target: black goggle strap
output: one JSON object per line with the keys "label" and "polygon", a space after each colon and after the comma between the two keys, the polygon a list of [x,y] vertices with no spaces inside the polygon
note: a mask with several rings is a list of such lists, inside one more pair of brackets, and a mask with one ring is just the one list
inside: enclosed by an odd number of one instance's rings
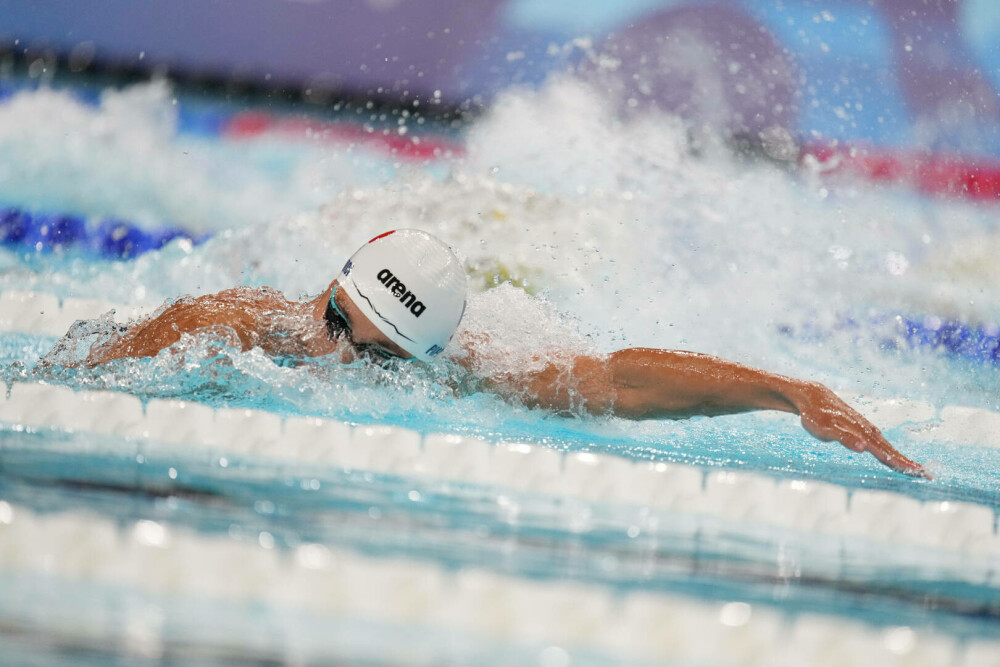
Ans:
{"label": "black goggle strap", "polygon": [[335,286],[325,311],[324,316],[329,334],[332,338],[336,338],[345,334],[350,335],[351,329],[350,325],[346,318],[340,310],[335,301],[335,296],[337,287]]}
{"label": "black goggle strap", "polygon": [[[336,304],[335,297],[338,286],[335,286],[332,292],[324,314],[327,329],[331,338],[338,338],[346,334],[350,339],[351,329],[350,323]],[[384,360],[400,360],[400,358],[383,350],[377,346],[366,344],[355,344],[351,343],[362,353],[374,354]]]}

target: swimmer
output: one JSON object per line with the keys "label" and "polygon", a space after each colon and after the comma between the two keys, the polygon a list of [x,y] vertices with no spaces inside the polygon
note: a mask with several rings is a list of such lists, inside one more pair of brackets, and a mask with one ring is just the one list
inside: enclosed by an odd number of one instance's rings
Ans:
{"label": "swimmer", "polygon": [[[201,297],[180,299],[152,318],[133,325],[120,336],[92,350],[86,364],[95,365],[123,357],[152,357],[180,340],[183,334],[212,329],[247,351],[255,346],[277,357],[332,356],[347,364],[361,357],[392,365],[400,360],[433,361],[445,348],[462,320],[467,296],[467,279],[462,263],[446,244],[424,231],[394,230],[375,237],[356,252],[322,294],[311,300],[293,303],[273,289],[236,288]],[[890,468],[909,475],[930,478],[922,466],[895,450],[875,426],[821,384],[788,378],[708,355],[659,349],[631,348],[608,354],[549,360],[539,369],[511,370],[480,379],[482,386],[510,400],[560,413],[581,408],[588,413],[634,419],[681,419],[699,415],[712,416],[759,410],[776,410],[798,414],[805,429],[821,441],[837,441],[854,452],[868,452]],[[473,371],[478,354],[474,340],[452,358],[467,370]]]}

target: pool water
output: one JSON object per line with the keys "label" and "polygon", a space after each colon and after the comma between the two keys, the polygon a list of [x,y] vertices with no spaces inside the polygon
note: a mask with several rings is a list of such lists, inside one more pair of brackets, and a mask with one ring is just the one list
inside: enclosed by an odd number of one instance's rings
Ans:
{"label": "pool water", "polygon": [[[463,149],[446,158],[416,160],[387,153],[366,140],[333,141],[314,132],[226,136],[182,124],[185,96],[160,83],[104,92],[88,102],[72,90],[26,89],[0,103],[0,206],[123,219],[140,226],[172,225],[212,237],[200,246],[179,240],[129,261],[109,261],[76,251],[0,250],[0,296],[25,292],[153,308],[181,294],[204,294],[237,285],[270,285],[295,298],[321,292],[355,247],[387,228],[420,227],[446,238],[465,257],[475,288],[459,339],[488,333],[491,370],[525,367],[548,355],[643,346],[696,350],[827,384],[871,414],[895,446],[936,473],[932,483],[892,473],[869,457],[811,439],[793,417],[761,414],[673,422],[553,415],[451,387],[464,378],[452,362],[386,368],[313,360],[293,366],[198,335],[181,341],[177,353],[83,369],[39,363],[59,337],[18,323],[0,328],[2,371],[13,398],[29,383],[126,393],[151,406],[178,399],[219,409],[246,408],[291,420],[302,417],[405,428],[424,439],[441,432],[504,447],[608,455],[631,465],[664,463],[699,472],[707,492],[735,471],[772,485],[820,481],[847,493],[875,491],[907,508],[949,502],[993,513],[982,551],[929,547],[905,540],[902,532],[804,531],[701,507],[650,508],[609,497],[581,499],[536,485],[519,488],[317,463],[287,453],[279,461],[177,442],[147,447],[121,435],[32,424],[4,414],[0,454],[0,522],[20,540],[0,561],[0,647],[7,656],[40,662],[199,662],[336,660],[382,663],[611,664],[661,657],[628,640],[583,642],[550,618],[503,622],[477,606],[472,626],[440,611],[429,593],[415,614],[393,614],[399,603],[360,589],[330,608],[290,589],[284,567],[262,559],[254,585],[234,573],[264,550],[283,560],[327,548],[353,573],[390,566],[456,579],[460,600],[493,601],[468,572],[537,590],[551,585],[584,586],[589,600],[613,600],[635,613],[637,595],[720,606],[724,626],[746,609],[795,630],[796,646],[808,644],[812,618],[849,625],[901,660],[913,658],[911,635],[948,638],[956,665],[997,646],[1000,609],[995,513],[1000,507],[1000,448],[988,429],[967,427],[968,415],[993,424],[1000,388],[996,364],[917,345],[901,335],[897,318],[952,319],[990,330],[1000,319],[995,256],[1000,247],[996,208],[828,178],[818,171],[735,154],[713,138],[692,139],[679,120],[658,115],[619,121],[599,97],[573,80],[553,80],[538,92],[510,91],[485,115],[458,129],[378,110],[360,121],[367,131],[458,142]],[[161,546],[163,530],[181,546],[155,570],[127,576],[135,544]],[[682,662],[713,665],[718,657],[679,652]],[[201,595],[200,583],[228,578],[236,583]],[[508,602],[513,618],[532,619],[530,605]],[[908,407],[906,418],[888,418],[891,400]],[[84,534],[78,562],[62,551]],[[754,659],[772,665],[776,655],[765,650]]]}

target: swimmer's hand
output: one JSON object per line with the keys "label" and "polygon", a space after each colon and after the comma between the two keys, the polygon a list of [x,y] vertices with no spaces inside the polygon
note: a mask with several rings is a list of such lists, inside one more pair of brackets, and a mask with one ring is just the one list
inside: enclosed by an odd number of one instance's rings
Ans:
{"label": "swimmer's hand", "polygon": [[887,466],[899,472],[916,477],[933,478],[924,467],[900,453],[888,442],[879,429],[848,405],[833,392],[821,384],[800,382],[796,388],[788,393],[800,416],[803,427],[815,437],[823,441],[837,441],[852,451],[870,453]]}

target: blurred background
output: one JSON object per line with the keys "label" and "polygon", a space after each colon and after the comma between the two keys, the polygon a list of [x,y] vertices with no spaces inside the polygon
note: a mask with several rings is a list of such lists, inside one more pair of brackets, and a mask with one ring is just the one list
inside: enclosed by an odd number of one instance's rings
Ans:
{"label": "blurred background", "polygon": [[430,113],[483,112],[501,92],[515,85],[539,86],[556,72],[578,71],[599,81],[616,105],[631,110],[654,108],[679,115],[755,144],[772,134],[808,144],[858,143],[873,147],[996,156],[997,92],[1000,64],[995,46],[1000,19],[991,3],[980,0],[913,2],[882,0],[870,2],[680,2],[640,0],[619,3],[500,1],[475,5],[388,0],[376,2],[260,2],[105,2],[83,8],[72,2],[4,2],[3,44],[9,60],[23,63],[32,79],[90,71],[137,77],[164,76],[199,87],[262,93],[268,97],[324,105],[353,100],[427,109]]}
{"label": "blurred background", "polygon": [[[788,664],[1000,665],[1000,375],[1000,5],[988,0],[315,0],[0,0],[0,363],[9,391],[0,407],[0,658],[6,664]],[[547,355],[644,345],[700,351],[826,383],[874,420],[897,447],[934,470],[934,482],[905,479],[868,458],[809,438],[794,418],[757,415],[660,423],[546,414],[469,390],[456,369],[284,363],[204,337],[184,338],[174,354],[81,370],[70,363],[115,326],[181,295],[268,284],[295,298],[321,292],[356,246],[387,228],[424,227],[452,243],[465,261],[474,288],[459,341],[487,333],[496,370],[520,369]]]}

